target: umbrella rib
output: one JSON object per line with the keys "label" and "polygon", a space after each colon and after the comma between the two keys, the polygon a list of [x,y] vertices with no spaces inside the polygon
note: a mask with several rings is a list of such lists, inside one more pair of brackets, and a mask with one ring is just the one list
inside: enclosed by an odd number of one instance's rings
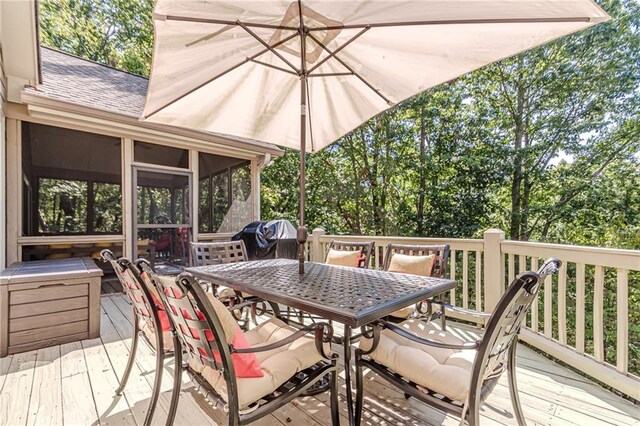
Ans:
{"label": "umbrella rib", "polygon": [[355,75],[351,72],[337,72],[335,73],[319,73],[308,75],[307,77],[326,77],[345,76],[351,76]]}
{"label": "umbrella rib", "polygon": [[246,26],[243,22],[238,21],[238,25],[239,25],[250,35],[260,43],[268,50],[275,55],[291,68],[298,76],[299,70],[289,61],[266,42]]}
{"label": "umbrella rib", "polygon": [[198,43],[205,41],[207,41],[219,35],[236,27],[231,25],[226,25],[226,26],[219,30],[202,37],[193,41],[189,42],[185,44],[185,47],[190,47]]}
{"label": "umbrella rib", "polygon": [[371,28],[367,26],[355,35],[340,46],[332,53],[325,58],[310,69],[308,70],[307,74],[311,74],[315,70],[327,61],[329,60],[346,47],[365,33]]}
{"label": "umbrella rib", "polygon": [[[154,20],[168,20],[186,22],[204,23],[239,26],[241,21],[233,21],[194,17],[171,15],[164,15],[154,14]],[[297,31],[298,27],[292,27],[280,25],[276,25],[257,23],[242,22],[242,24],[248,27],[263,28],[278,30],[286,30]]]}
{"label": "umbrella rib", "polygon": [[284,72],[295,76],[299,76],[298,75],[297,73],[285,68],[270,64],[254,59],[249,58],[250,61],[258,64]]}
{"label": "umbrella rib", "polygon": [[[181,95],[172,100],[148,114],[142,117],[144,119],[148,118],[165,108],[180,100],[206,85],[214,81],[239,67],[271,50],[271,49],[266,48],[262,50],[238,63],[200,84]],[[298,33],[296,32],[270,46],[271,48],[275,48],[280,45],[285,43],[298,36]]]}
{"label": "umbrella rib", "polygon": [[[389,99],[363,77],[341,59],[337,55],[333,54],[333,58],[334,58],[349,71],[360,80],[380,97],[389,105],[394,103]],[[307,34],[326,51],[330,54],[334,53],[330,49],[317,39],[312,33]]]}
{"label": "umbrella rib", "polygon": [[406,26],[448,25],[467,24],[491,24],[514,23],[558,23],[587,22],[591,22],[591,18],[587,17],[567,17],[565,18],[531,18],[479,19],[449,20],[434,20],[420,21],[398,22],[355,24],[317,27],[309,28],[308,31],[313,32],[317,31],[338,30],[364,28],[368,27],[375,28]]}
{"label": "umbrella rib", "polygon": [[307,102],[307,109],[308,119],[310,138],[311,146],[311,150],[313,153],[314,149],[314,145],[313,128],[311,117],[311,108],[310,89],[308,83],[306,85],[306,90],[307,94],[306,98]]}

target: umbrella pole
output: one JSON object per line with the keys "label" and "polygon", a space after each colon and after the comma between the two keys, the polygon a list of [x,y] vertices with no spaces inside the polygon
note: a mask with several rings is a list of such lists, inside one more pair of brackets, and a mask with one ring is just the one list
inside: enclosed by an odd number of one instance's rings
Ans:
{"label": "umbrella pole", "polygon": [[306,135],[307,113],[307,78],[305,74],[300,77],[301,85],[301,117],[300,164],[300,170],[299,183],[300,187],[299,204],[299,212],[300,218],[299,227],[297,233],[298,250],[299,270],[299,274],[304,274],[305,251],[305,247],[307,239],[307,230],[305,224],[305,182],[306,160]]}

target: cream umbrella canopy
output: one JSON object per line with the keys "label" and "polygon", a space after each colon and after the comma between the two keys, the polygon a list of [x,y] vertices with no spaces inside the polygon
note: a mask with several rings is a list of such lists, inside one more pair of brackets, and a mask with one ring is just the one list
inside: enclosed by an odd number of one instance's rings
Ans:
{"label": "cream umbrella canopy", "polygon": [[301,150],[300,197],[300,227],[304,225],[304,182],[305,153],[318,151],[374,116],[409,97],[488,64],[609,19],[608,15],[591,0],[254,0],[158,0],[154,12],[155,34],[154,58],[143,120],[243,137]]}

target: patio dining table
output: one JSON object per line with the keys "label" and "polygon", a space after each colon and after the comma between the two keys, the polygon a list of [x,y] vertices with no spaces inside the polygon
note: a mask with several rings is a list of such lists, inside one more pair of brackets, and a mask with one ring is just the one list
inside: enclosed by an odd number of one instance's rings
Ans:
{"label": "patio dining table", "polygon": [[304,275],[299,273],[297,260],[283,259],[275,259],[222,264],[186,268],[185,271],[212,283],[227,286],[235,290],[249,293],[272,303],[275,315],[280,317],[278,303],[313,314],[344,325],[342,340],[344,360],[349,423],[353,425],[354,419],[350,366],[352,329],[363,326],[384,317],[401,308],[441,294],[455,287],[455,280],[404,274],[368,269],[354,268],[310,262],[306,262]]}

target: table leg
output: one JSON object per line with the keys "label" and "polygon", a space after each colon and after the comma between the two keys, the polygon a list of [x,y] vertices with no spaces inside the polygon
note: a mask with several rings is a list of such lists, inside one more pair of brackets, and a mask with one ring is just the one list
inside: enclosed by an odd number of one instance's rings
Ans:
{"label": "table leg", "polygon": [[349,418],[349,425],[355,425],[354,414],[353,399],[351,383],[351,372],[350,368],[351,358],[351,327],[346,325],[344,327],[343,345],[344,353],[344,362],[347,406]]}

